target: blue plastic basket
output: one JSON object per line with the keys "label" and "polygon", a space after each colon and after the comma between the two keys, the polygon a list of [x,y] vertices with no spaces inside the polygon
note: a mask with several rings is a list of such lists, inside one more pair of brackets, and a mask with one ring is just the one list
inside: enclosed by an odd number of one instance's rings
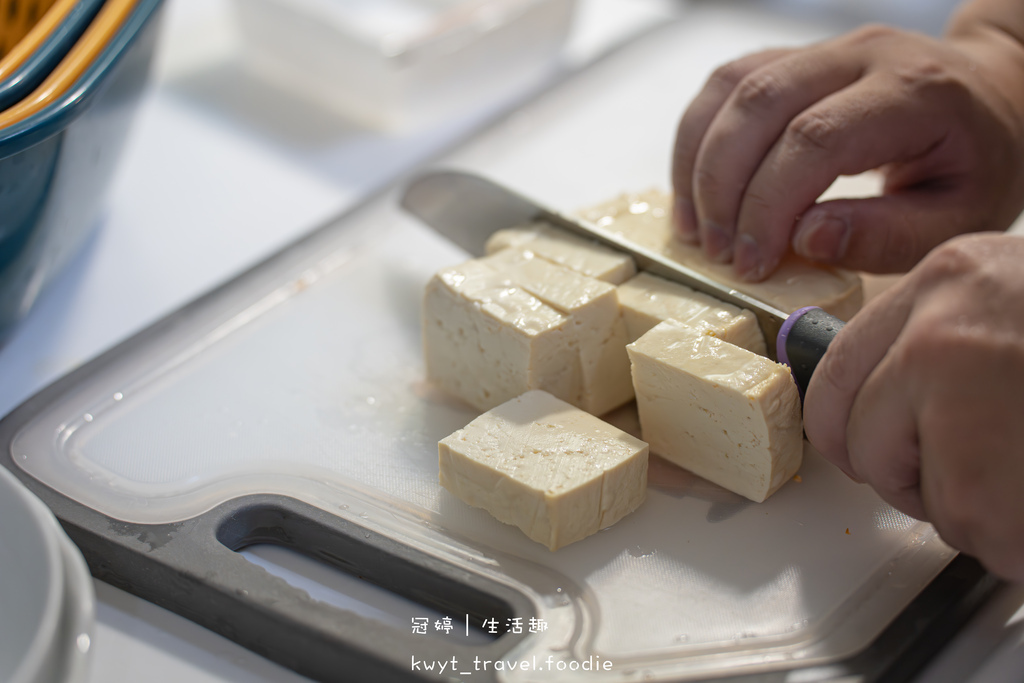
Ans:
{"label": "blue plastic basket", "polygon": [[9,107],[28,95],[44,80],[80,37],[103,5],[104,0],[79,0],[61,21],[20,65],[4,78],[0,79],[0,110]]}
{"label": "blue plastic basket", "polygon": [[139,0],[129,17],[81,77],[66,92],[37,113],[0,130],[0,346],[7,340],[16,323],[26,315],[42,290],[84,244],[96,223],[125,139],[147,79],[160,23],[162,0]]}

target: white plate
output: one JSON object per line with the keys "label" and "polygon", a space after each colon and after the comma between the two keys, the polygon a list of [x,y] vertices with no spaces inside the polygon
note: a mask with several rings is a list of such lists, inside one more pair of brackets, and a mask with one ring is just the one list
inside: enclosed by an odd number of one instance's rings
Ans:
{"label": "white plate", "polygon": [[79,683],[87,679],[95,620],[95,594],[90,573],[83,557],[78,549],[53,520],[61,539],[61,550],[64,575],[64,593],[63,610],[58,635],[52,655],[56,663],[54,680],[63,683]]}
{"label": "white plate", "polygon": [[[10,683],[74,683],[83,679],[94,616],[94,594],[86,565],[78,550],[62,530],[51,512],[6,469],[0,466],[0,680]],[[85,634],[82,649],[77,642],[80,634]]]}
{"label": "white plate", "polygon": [[12,683],[33,683],[49,678],[50,665],[49,654],[56,638],[62,611],[63,588],[63,568],[58,537],[52,531],[45,507],[4,468],[0,466],[0,679]]}

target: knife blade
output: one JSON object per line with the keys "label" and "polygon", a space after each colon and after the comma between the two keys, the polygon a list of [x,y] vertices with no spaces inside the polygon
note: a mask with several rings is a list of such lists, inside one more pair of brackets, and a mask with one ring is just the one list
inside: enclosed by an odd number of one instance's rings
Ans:
{"label": "knife blade", "polygon": [[658,253],[601,230],[584,220],[559,213],[484,177],[463,171],[442,169],[428,171],[417,176],[408,184],[400,200],[401,207],[474,256],[484,256],[487,239],[496,231],[540,221],[546,222],[631,256],[639,269],[679,283],[728,303],[753,312],[764,334],[770,357],[791,366],[799,388],[804,391],[814,369],[832,339],[845,323],[817,307],[807,307],[788,314],[752,296],[723,284]]}

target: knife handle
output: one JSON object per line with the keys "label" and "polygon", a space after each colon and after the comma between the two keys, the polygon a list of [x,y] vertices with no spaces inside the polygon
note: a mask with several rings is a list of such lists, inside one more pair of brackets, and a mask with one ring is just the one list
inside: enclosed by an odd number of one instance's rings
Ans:
{"label": "knife handle", "polygon": [[816,306],[800,308],[790,315],[780,328],[777,338],[777,354],[779,361],[789,366],[802,395],[806,390],[812,375],[831,342],[846,323]]}

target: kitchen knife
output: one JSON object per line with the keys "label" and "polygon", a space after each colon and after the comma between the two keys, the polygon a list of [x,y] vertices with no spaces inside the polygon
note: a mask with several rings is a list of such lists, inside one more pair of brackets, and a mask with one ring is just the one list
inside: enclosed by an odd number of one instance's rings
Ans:
{"label": "kitchen knife", "polygon": [[832,340],[845,323],[817,307],[803,307],[789,315],[749,295],[718,282],[659,254],[601,230],[583,220],[562,215],[481,176],[454,170],[436,170],[421,174],[409,183],[401,199],[403,208],[474,256],[484,256],[486,240],[497,230],[544,221],[630,255],[640,269],[679,283],[754,313],[764,334],[770,357],[790,366],[801,393],[805,390],[815,368]]}

